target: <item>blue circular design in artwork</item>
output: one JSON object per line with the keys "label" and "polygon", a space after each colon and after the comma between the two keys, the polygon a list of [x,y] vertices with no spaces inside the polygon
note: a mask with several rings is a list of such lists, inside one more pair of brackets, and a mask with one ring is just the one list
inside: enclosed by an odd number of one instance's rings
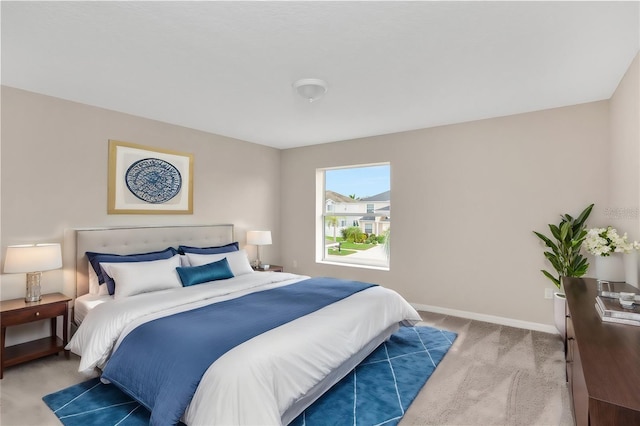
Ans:
{"label": "blue circular design in artwork", "polygon": [[133,195],[146,202],[155,204],[164,203],[175,197],[180,191],[182,184],[182,180],[181,175],[177,168],[167,161],[155,158],[146,158],[134,162],[127,170],[125,174],[126,185]]}

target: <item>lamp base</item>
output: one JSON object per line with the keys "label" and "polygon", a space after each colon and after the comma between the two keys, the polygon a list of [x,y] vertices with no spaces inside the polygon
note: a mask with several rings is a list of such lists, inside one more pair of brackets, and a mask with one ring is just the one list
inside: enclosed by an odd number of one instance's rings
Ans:
{"label": "lamp base", "polygon": [[261,269],[262,263],[260,259],[260,245],[257,245],[256,248],[257,260],[256,258],[255,265],[256,269]]}
{"label": "lamp base", "polygon": [[41,300],[41,288],[40,281],[42,273],[40,272],[34,272],[30,273],[27,273],[26,289],[26,293],[25,302],[35,302]]}

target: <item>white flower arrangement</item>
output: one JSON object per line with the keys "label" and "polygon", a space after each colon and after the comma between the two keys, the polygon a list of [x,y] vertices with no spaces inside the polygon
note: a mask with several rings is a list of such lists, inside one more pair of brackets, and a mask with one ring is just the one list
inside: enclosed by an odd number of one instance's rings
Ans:
{"label": "white flower arrangement", "polygon": [[633,250],[640,250],[640,244],[638,241],[630,242],[627,239],[627,232],[623,236],[619,236],[616,229],[609,226],[605,228],[595,228],[589,229],[582,246],[590,253],[597,256],[608,256],[612,253],[629,253]]}

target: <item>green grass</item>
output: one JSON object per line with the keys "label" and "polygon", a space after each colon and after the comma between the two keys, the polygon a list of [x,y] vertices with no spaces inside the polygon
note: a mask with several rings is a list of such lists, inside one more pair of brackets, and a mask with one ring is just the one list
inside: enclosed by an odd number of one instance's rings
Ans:
{"label": "green grass", "polygon": [[344,240],[341,244],[341,248],[343,249],[352,250],[366,250],[371,248],[375,246],[372,244],[356,243],[348,242],[344,242]]}
{"label": "green grass", "polygon": [[[347,250],[352,251],[356,250],[357,251],[367,250],[375,246],[374,244],[356,243],[345,241],[337,241],[341,243],[340,246],[342,251]],[[333,239],[326,239],[326,244],[334,244]],[[337,252],[337,246],[333,246],[328,249],[331,250],[335,249]]]}

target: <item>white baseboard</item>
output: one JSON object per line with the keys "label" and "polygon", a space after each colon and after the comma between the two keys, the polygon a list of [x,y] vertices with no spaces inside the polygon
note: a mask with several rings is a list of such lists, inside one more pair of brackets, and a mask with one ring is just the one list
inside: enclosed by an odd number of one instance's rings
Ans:
{"label": "white baseboard", "polygon": [[487,322],[513,327],[532,330],[554,334],[560,334],[554,325],[550,325],[524,321],[508,318],[471,312],[433,306],[429,305],[417,304],[410,304],[417,310],[459,317],[473,320],[477,320]]}

